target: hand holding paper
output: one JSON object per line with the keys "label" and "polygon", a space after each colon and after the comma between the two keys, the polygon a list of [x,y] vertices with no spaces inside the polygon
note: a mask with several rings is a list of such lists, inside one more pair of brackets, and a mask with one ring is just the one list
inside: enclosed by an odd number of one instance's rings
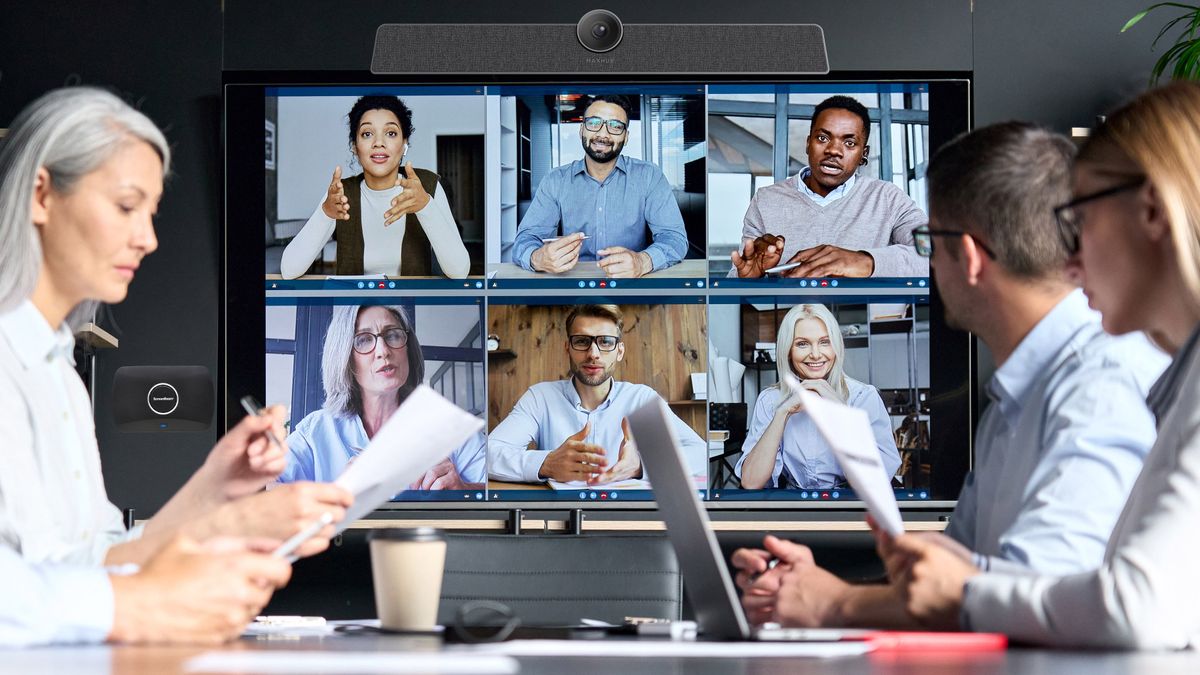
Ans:
{"label": "hand holding paper", "polygon": [[894,536],[904,533],[903,521],[871,429],[870,419],[864,410],[828,400],[806,389],[801,389],[799,393],[806,411],[830,446],[851,485],[866,504],[869,512],[886,532]]}
{"label": "hand holding paper", "polygon": [[373,438],[368,446],[346,469],[335,482],[355,495],[355,500],[336,530],[341,533],[350,523],[361,518],[421,477],[428,469],[447,457],[483,426],[483,421],[462,410],[427,386],[423,385],[415,389]]}

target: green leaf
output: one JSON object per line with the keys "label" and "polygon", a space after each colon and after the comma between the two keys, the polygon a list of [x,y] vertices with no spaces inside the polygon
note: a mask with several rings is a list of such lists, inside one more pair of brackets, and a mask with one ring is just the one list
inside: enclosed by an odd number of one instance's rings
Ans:
{"label": "green leaf", "polygon": [[1144,18],[1150,11],[1154,7],[1144,10],[1143,10],[1128,20],[1126,24],[1121,28],[1120,32],[1124,33]]}
{"label": "green leaf", "polygon": [[1153,67],[1151,73],[1150,82],[1151,86],[1156,85],[1162,74],[1170,63],[1179,53],[1188,48],[1188,43],[1178,43],[1169,48],[1156,62]]}
{"label": "green leaf", "polygon": [[1164,35],[1164,34],[1181,21],[1189,19],[1189,15],[1181,15],[1165,24],[1153,41],[1151,47],[1152,50],[1156,48],[1157,44]]}

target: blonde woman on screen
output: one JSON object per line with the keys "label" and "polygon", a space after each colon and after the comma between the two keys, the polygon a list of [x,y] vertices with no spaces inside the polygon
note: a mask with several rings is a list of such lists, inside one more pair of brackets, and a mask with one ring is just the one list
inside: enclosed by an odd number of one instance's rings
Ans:
{"label": "blonde woman on screen", "polygon": [[759,393],[749,431],[743,446],[743,454],[735,468],[745,489],[772,487],[810,489],[836,488],[846,484],[845,476],[829,446],[805,412],[799,398],[799,389],[809,390],[828,399],[863,409],[868,413],[878,449],[890,477],[900,467],[900,457],[893,438],[890,418],[876,388],[844,375],[845,351],[840,326],[828,308],[821,304],[801,304],[790,309],[781,322],[777,338],[777,360],[778,382]]}

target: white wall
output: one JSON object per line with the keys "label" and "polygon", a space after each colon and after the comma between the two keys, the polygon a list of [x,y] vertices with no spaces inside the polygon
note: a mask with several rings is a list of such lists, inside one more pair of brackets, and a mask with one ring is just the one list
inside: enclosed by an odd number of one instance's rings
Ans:
{"label": "white wall", "polygon": [[[285,96],[279,98],[277,139],[278,193],[278,216],[280,220],[309,218],[322,199],[336,166],[341,166],[343,177],[361,173],[361,168],[350,169],[349,162],[352,156],[349,145],[347,116],[357,96]],[[436,137],[440,135],[483,135],[485,126],[484,96],[430,96],[404,95],[403,99],[413,112],[414,132],[406,161],[411,161],[414,167],[437,171],[436,152]]]}

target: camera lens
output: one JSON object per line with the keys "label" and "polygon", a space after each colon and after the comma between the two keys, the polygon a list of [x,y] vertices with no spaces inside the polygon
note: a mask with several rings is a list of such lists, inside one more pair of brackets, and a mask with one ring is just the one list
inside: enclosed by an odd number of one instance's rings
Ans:
{"label": "camera lens", "polygon": [[605,10],[593,10],[584,15],[577,24],[577,36],[580,43],[588,50],[600,53],[610,51],[618,45],[622,36],[622,25],[620,19],[612,12]]}

